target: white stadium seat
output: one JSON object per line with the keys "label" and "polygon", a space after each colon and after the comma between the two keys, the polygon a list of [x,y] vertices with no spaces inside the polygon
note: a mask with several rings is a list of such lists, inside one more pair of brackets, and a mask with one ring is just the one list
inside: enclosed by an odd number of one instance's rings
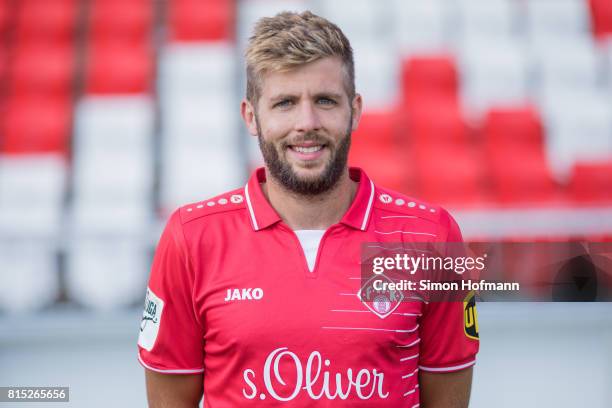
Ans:
{"label": "white stadium seat", "polygon": [[115,233],[136,235],[141,234],[148,229],[154,220],[153,213],[153,204],[150,198],[139,200],[127,201],[121,202],[110,198],[106,199],[101,198],[96,201],[92,201],[73,203],[70,230],[71,235],[94,234],[111,234]]}
{"label": "white stadium seat", "polygon": [[467,109],[481,115],[485,110],[494,105],[499,106],[523,105],[529,98],[529,68],[527,54],[521,43],[517,41],[504,41],[500,40],[492,42],[479,41],[464,43],[464,47],[460,53],[460,63],[462,78],[462,97]]}
{"label": "white stadium seat", "polygon": [[391,28],[385,23],[391,15],[385,13],[388,9],[388,4],[377,0],[336,0],[332,1],[324,0],[317,0],[314,10],[324,17],[338,25],[350,40],[353,47],[356,48],[363,42],[369,42],[376,40],[380,44],[384,44],[392,33]]}
{"label": "white stadium seat", "polygon": [[162,113],[162,127],[163,131],[162,146],[162,152],[170,145],[187,143],[196,146],[207,146],[217,148],[237,149],[237,140],[238,126],[240,125],[239,104],[233,92],[227,92],[225,98],[193,98],[193,103],[185,103],[167,104],[165,109]]}
{"label": "white stadium seat", "polygon": [[56,241],[46,240],[37,240],[32,237],[17,239],[3,237],[0,241],[0,310],[11,312],[31,312],[48,306],[57,299],[59,292],[59,269]]}
{"label": "white stadium seat", "polygon": [[140,239],[118,235],[101,236],[95,237],[76,235],[67,256],[66,283],[69,298],[80,304],[96,310],[110,310],[135,304],[142,298],[150,262],[145,243]]}
{"label": "white stadium seat", "polygon": [[153,185],[154,169],[152,158],[152,149],[150,145],[145,151],[128,151],[109,154],[103,152],[89,155],[82,155],[75,158],[74,167],[74,197],[76,201],[96,201],[107,197],[121,202],[144,199],[149,200]]}
{"label": "white stadium seat", "polygon": [[213,97],[223,96],[234,90],[238,75],[236,64],[236,50],[233,44],[228,42],[204,42],[200,43],[171,43],[163,47],[160,57],[160,70],[158,80],[163,105],[175,103],[177,99],[206,95]]}
{"label": "white stadium seat", "polygon": [[590,17],[587,0],[528,0],[525,2],[526,10],[526,19],[527,29],[531,38],[547,37],[558,38],[583,37],[590,35]]}
{"label": "white stadium seat", "polygon": [[[195,44],[170,43],[163,52],[161,72],[159,82],[162,93],[162,135],[160,143],[161,172],[160,179],[161,207],[167,212],[181,205],[221,193],[228,189],[237,187],[242,181],[245,166],[242,162],[238,135],[240,123],[236,58],[237,52],[235,44],[227,42],[204,42]],[[266,3],[254,1],[259,5]]]}
{"label": "white stadium seat", "polygon": [[87,154],[92,151],[107,150],[111,152],[123,151],[127,149],[139,150],[148,148],[152,142],[154,118],[153,98],[146,96],[88,96],[77,103],[75,114],[75,121],[74,142],[76,155]]}
{"label": "white stadium seat", "polygon": [[603,63],[603,81],[605,84],[606,90],[610,98],[612,99],[612,37],[607,41],[600,43],[600,51],[602,55]]}
{"label": "white stadium seat", "polygon": [[595,90],[599,88],[602,82],[602,59],[592,41],[574,40],[569,40],[561,43],[538,44],[531,49],[532,58],[537,77],[540,83],[541,92],[547,92],[551,88],[554,92],[555,88],[580,91],[585,90]]}
{"label": "white stadium seat", "polygon": [[206,199],[241,186],[246,180],[245,165],[235,151],[229,150],[201,149],[179,146],[166,150],[162,168],[161,189],[161,197],[162,207],[167,210],[171,210],[181,205]]}
{"label": "white stadium seat", "polygon": [[495,40],[500,39],[504,40],[514,35],[517,31],[518,11],[518,5],[516,1],[512,0],[461,0],[456,3],[458,15],[458,24],[460,28],[461,34],[460,38],[465,41],[469,41],[481,39]]}
{"label": "white stadium seat", "polygon": [[[240,160],[241,154],[238,139],[239,110],[238,85],[243,75],[238,71],[237,58],[241,55],[234,43],[225,41],[191,43],[168,43],[161,52],[160,73],[158,80],[161,96],[161,125],[162,135],[160,143],[160,203],[163,210],[170,211],[180,205],[220,193],[227,189],[236,187],[241,180],[244,167]],[[274,7],[271,1],[250,1],[239,6],[240,14],[246,13],[250,19],[266,10],[270,12]],[[232,177],[233,173],[241,174],[235,181]],[[281,2],[275,2],[276,6],[280,7]],[[239,34],[239,41],[244,37]]]}
{"label": "white stadium seat", "polygon": [[60,232],[66,190],[67,164],[65,158],[60,155],[50,154],[38,154],[34,155],[0,155],[0,237],[8,234],[55,238]]}
{"label": "white stadium seat", "polygon": [[437,52],[444,51],[448,47],[450,30],[447,2],[443,0],[413,1],[392,0],[390,4],[395,41],[402,55],[407,57],[413,53],[424,52]]}
{"label": "white stadium seat", "polygon": [[75,147],[72,212],[72,227],[74,231],[92,233],[116,230],[126,230],[131,231],[135,228],[146,228],[151,219],[152,211],[152,193],[154,180],[153,143],[153,100],[146,96],[126,96],[118,95],[106,97],[88,97],[78,105],[76,114]]}
{"label": "white stadium seat", "polygon": [[608,97],[602,93],[570,91],[570,92],[557,91],[556,93],[548,93],[542,102],[543,117],[547,133],[547,141],[546,145],[551,166],[559,178],[566,179],[573,164],[577,161],[598,161],[612,160],[612,107]]}
{"label": "white stadium seat", "polygon": [[356,75],[356,91],[363,96],[364,110],[383,110],[392,108],[398,100],[399,96],[399,76],[400,62],[395,48],[390,47],[376,42],[365,43],[364,41],[359,48],[354,48],[354,55]]}

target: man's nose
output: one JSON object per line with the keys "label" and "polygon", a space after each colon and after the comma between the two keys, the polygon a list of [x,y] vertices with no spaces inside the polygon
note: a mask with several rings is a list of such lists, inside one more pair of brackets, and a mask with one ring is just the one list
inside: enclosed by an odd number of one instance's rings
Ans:
{"label": "man's nose", "polygon": [[319,115],[313,103],[309,102],[305,102],[300,105],[297,111],[297,115],[295,125],[295,130],[302,132],[308,132],[320,129],[321,125]]}

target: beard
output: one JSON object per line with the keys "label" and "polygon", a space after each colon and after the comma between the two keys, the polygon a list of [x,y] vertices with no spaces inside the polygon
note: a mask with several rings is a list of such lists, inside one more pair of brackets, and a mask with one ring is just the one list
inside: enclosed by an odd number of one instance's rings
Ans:
{"label": "beard", "polygon": [[[259,146],[270,175],[276,179],[286,190],[304,196],[316,196],[331,190],[335,187],[346,168],[351,140],[351,132],[352,114],[343,137],[334,148],[328,139],[322,137],[316,133],[308,133],[291,143],[297,143],[309,141],[322,144],[331,150],[331,155],[320,175],[313,177],[303,177],[298,175],[284,156],[284,153],[289,146],[287,142],[280,142],[278,150],[273,142],[266,141],[262,136],[261,128],[257,120],[258,138]],[[278,153],[280,148],[282,154]]]}

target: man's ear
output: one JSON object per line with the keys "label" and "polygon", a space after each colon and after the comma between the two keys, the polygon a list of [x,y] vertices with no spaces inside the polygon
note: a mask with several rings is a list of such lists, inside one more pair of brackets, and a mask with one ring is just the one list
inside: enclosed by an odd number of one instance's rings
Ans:
{"label": "man's ear", "polygon": [[354,132],[357,128],[361,117],[363,104],[362,96],[357,93],[354,97],[351,104],[352,114],[352,131]]}
{"label": "man's ear", "polygon": [[253,136],[258,136],[257,124],[257,120],[254,107],[248,99],[243,99],[241,103],[241,115],[246,125],[248,132]]}

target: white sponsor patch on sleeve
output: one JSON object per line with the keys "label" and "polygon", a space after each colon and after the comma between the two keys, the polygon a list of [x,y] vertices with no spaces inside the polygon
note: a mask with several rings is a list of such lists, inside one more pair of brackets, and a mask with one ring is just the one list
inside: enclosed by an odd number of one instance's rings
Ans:
{"label": "white sponsor patch on sleeve", "polygon": [[156,295],[148,287],[144,305],[144,309],[141,322],[138,343],[141,347],[150,352],[155,343],[159,329],[164,305],[164,301]]}

